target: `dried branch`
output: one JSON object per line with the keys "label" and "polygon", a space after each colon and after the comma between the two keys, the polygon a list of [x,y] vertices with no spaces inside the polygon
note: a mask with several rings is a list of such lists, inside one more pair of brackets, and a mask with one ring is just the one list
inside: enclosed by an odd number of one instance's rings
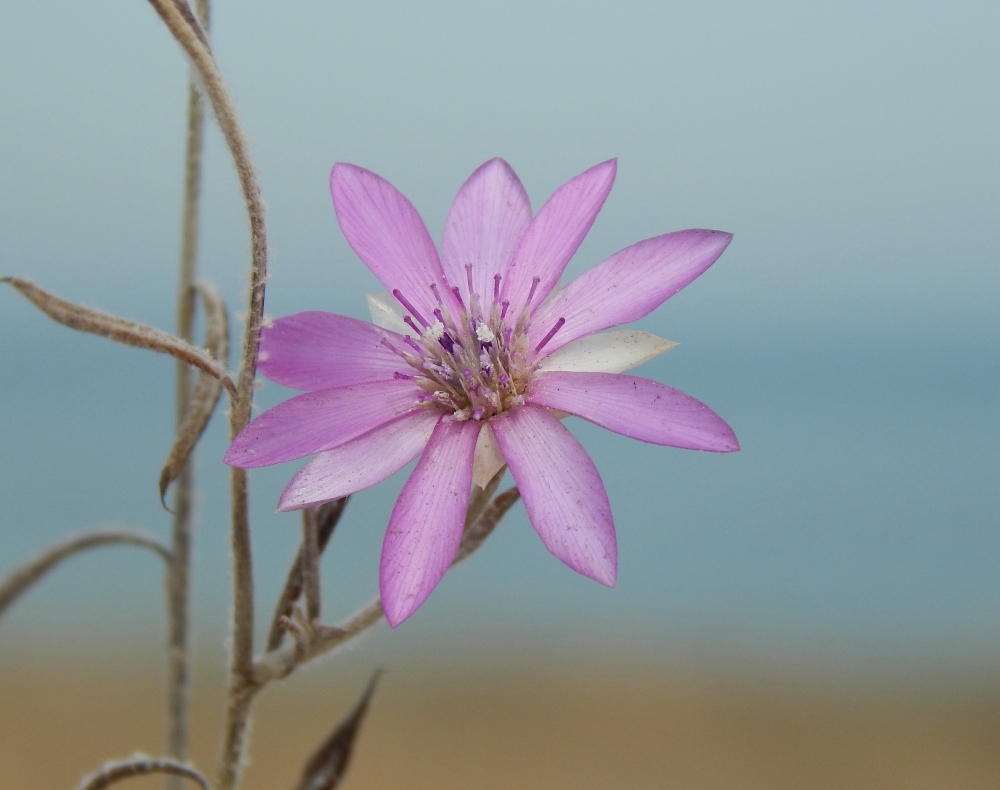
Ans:
{"label": "dried branch", "polygon": [[381,674],[381,670],[377,670],[353,708],[310,758],[304,767],[301,778],[295,790],[334,790],[339,785],[345,774],[353,752],[353,747]]}
{"label": "dried branch", "polygon": [[150,326],[77,305],[57,297],[27,281],[16,277],[0,277],[0,282],[8,283],[51,318],[57,322],[76,330],[98,335],[123,344],[167,354],[201,369],[221,382],[235,397],[237,389],[224,367],[203,350],[199,349],[175,336]]}
{"label": "dried branch", "polygon": [[[270,650],[255,661],[254,681],[260,688],[271,681],[287,677],[297,666],[332,650],[353,638],[382,619],[384,613],[380,599],[375,599],[338,626],[314,629],[304,645],[301,639],[294,645]],[[515,486],[495,498],[466,531],[452,565],[459,563],[467,558],[479,548],[503,516],[519,498],[519,491]],[[488,486],[498,483],[503,469]]]}
{"label": "dried branch", "polygon": [[[286,631],[282,622],[291,615],[294,604],[302,594],[302,568],[303,556],[301,548],[290,568],[285,585],[275,610],[266,648],[269,652],[281,646]],[[318,528],[317,532],[318,550],[320,554],[324,551],[347,504],[348,496],[322,505],[315,509]]]}
{"label": "dried branch", "polygon": [[[248,153],[247,141],[220,72],[202,36],[178,8],[175,0],[149,0],[189,58],[200,80],[234,160],[249,219],[251,243],[250,297],[235,398],[230,413],[230,426],[233,437],[249,422],[251,409],[264,301],[267,255],[264,209],[255,170]],[[233,576],[234,591],[232,649],[230,672],[230,702],[227,710],[219,780],[220,790],[231,790],[237,782],[247,727],[247,718],[255,691],[253,687],[253,579],[246,472],[233,467],[231,475]]]}
{"label": "dried branch", "polygon": [[320,583],[318,563],[319,559],[318,534],[318,527],[316,512],[313,508],[306,508],[302,514],[303,538],[301,552],[302,561],[301,565],[303,593],[305,601],[305,611],[308,622],[312,623],[318,621],[321,609],[321,600]]}
{"label": "dried branch", "polygon": [[75,790],[100,790],[124,779],[151,774],[163,774],[187,778],[197,783],[204,790],[212,790],[207,781],[198,771],[188,764],[168,758],[152,758],[138,753],[122,761],[115,761],[107,763],[96,772],[83,778]]}
{"label": "dried branch", "polygon": [[[167,752],[174,759],[183,760],[187,758],[189,733],[190,664],[189,613],[193,487],[193,470],[189,463],[180,463],[176,472],[166,473],[177,480],[173,500],[172,548],[174,557],[168,578],[168,659],[166,728]],[[214,287],[196,285],[197,271],[204,122],[204,102],[195,80],[190,79],[188,89],[187,128],[177,308],[177,336],[188,342],[193,341],[196,294],[200,293],[206,315],[206,345],[212,357],[228,368],[228,325],[225,306]],[[193,449],[217,403],[220,391],[214,381],[202,373],[192,394],[190,366],[178,360],[176,367],[176,418],[178,437],[189,437]],[[196,9],[205,43],[209,17],[209,0],[197,0]],[[179,790],[183,780],[179,777],[168,777],[165,790]],[[186,459],[192,449],[174,452],[170,455],[176,465],[181,455]],[[161,472],[160,482],[161,502],[169,483]],[[185,0],[177,0],[183,11],[191,12]],[[196,419],[203,415],[204,423],[199,430]]]}
{"label": "dried branch", "polygon": [[151,536],[138,532],[126,530],[98,530],[67,539],[50,547],[34,558],[17,567],[0,582],[0,616],[24,592],[61,561],[77,553],[102,546],[113,545],[132,545],[149,549],[157,553],[169,565],[173,557],[170,549]]}

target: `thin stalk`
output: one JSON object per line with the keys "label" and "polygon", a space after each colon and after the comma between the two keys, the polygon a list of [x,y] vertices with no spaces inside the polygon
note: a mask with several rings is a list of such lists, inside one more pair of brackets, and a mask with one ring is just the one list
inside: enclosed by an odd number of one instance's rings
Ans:
{"label": "thin stalk", "polygon": [[[267,255],[264,209],[256,173],[248,152],[248,144],[227,89],[212,55],[203,39],[203,32],[191,24],[173,0],[148,0],[190,59],[200,79],[200,85],[212,108],[235,165],[248,214],[251,242],[250,292],[240,368],[230,414],[231,433],[234,437],[250,420],[259,342],[259,334],[263,316]],[[229,698],[225,720],[218,790],[233,790],[237,785],[247,729],[247,721],[253,696],[253,593],[252,562],[246,472],[233,467],[231,474],[231,499],[234,603]]]}
{"label": "thin stalk", "polygon": [[[190,460],[185,462],[176,480],[173,501],[172,550],[173,558],[168,579],[168,612],[169,626],[166,730],[168,755],[181,762],[187,758],[189,734],[190,662],[190,631],[189,624],[193,473]],[[188,91],[186,147],[177,312],[177,335],[188,342],[192,342],[195,307],[204,121],[204,108],[200,91],[192,77]],[[191,367],[179,360],[176,369],[176,421],[178,432],[183,426],[192,397]],[[196,13],[203,29],[207,30],[209,21],[209,0],[197,0]],[[167,790],[180,790],[183,778],[171,775],[166,782]]]}

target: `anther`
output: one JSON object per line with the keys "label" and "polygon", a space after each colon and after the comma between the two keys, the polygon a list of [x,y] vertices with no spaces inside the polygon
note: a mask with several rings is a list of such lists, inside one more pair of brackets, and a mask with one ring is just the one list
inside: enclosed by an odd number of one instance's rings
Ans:
{"label": "anther", "polygon": [[409,315],[408,315],[403,318],[405,323],[411,327],[416,332],[418,336],[422,336],[423,334],[420,328],[417,326]]}
{"label": "anther", "polygon": [[536,353],[542,349],[553,337],[566,322],[565,317],[560,317],[553,327],[535,347],[535,351]]}
{"label": "anther", "polygon": [[473,268],[471,263],[467,263],[464,268],[466,272],[467,281],[470,297],[474,292],[472,269]]}
{"label": "anther", "polygon": [[465,306],[464,302],[461,295],[460,290],[458,286],[455,286],[451,289],[454,294],[460,305],[464,308]]}
{"label": "anther", "polygon": [[421,355],[425,354],[426,350],[410,336],[406,335],[404,339],[407,344]]}
{"label": "anther", "polygon": [[501,278],[501,274],[494,274],[494,301],[499,302],[499,298]]}
{"label": "anther", "polygon": [[533,297],[540,282],[540,277],[536,276],[532,278],[532,283],[525,305],[526,308],[530,307],[531,302]]}
{"label": "anther", "polygon": [[399,289],[394,289],[392,293],[399,303],[405,307],[422,325],[426,326],[430,325],[428,323],[416,309],[403,295]]}
{"label": "anther", "polygon": [[430,288],[439,306],[443,305],[438,289],[437,284],[435,283],[431,283]]}
{"label": "anther", "polygon": [[507,313],[510,306],[509,300],[503,300],[501,303],[502,308],[501,313],[501,320],[505,319]]}

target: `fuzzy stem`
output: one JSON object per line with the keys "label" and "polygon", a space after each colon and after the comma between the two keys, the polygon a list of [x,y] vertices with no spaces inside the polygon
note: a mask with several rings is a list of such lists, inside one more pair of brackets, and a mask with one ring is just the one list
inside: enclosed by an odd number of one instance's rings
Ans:
{"label": "fuzzy stem", "polygon": [[[189,611],[190,599],[190,552],[192,525],[193,472],[191,462],[187,460],[180,471],[174,489],[172,543],[173,558],[168,579],[168,615],[169,621],[166,731],[168,756],[180,761],[186,760],[189,734],[190,661]],[[200,91],[192,77],[188,90],[187,127],[177,312],[177,335],[190,343],[193,337],[198,248],[199,217],[204,127],[204,108]],[[176,372],[176,419],[178,431],[183,427],[191,401],[191,368],[178,360]],[[199,22],[207,31],[209,18],[209,0],[197,0],[196,11]],[[166,781],[166,790],[180,790],[183,779],[172,774]]]}
{"label": "fuzzy stem", "polygon": [[[235,437],[250,419],[259,342],[259,331],[263,316],[267,250],[263,205],[255,169],[249,156],[247,141],[220,72],[203,38],[203,31],[191,24],[173,0],[149,0],[193,64],[233,158],[248,214],[251,242],[250,295],[240,366],[230,417],[231,434]],[[253,579],[246,472],[233,467],[231,477],[233,574],[234,596],[230,685],[218,786],[219,790],[233,790],[237,785],[253,693]]]}
{"label": "fuzzy stem", "polygon": [[172,561],[171,550],[152,537],[138,532],[116,529],[118,530],[98,530],[70,538],[47,548],[41,554],[17,567],[4,578],[0,580],[0,615],[29,588],[61,561],[77,553],[102,546],[113,545],[132,545],[149,549],[160,555],[169,567]]}

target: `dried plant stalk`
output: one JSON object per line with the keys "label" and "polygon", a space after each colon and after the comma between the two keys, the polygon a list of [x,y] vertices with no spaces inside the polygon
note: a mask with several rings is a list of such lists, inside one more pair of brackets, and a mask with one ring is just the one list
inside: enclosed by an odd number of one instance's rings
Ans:
{"label": "dried plant stalk", "polygon": [[[302,593],[302,571],[303,553],[301,548],[292,564],[273,616],[266,649],[270,651],[279,648],[287,631],[284,625],[285,619],[291,616],[293,607]],[[315,509],[316,513],[318,552],[322,554],[340,519],[349,497],[345,497],[324,504]]]}
{"label": "dried plant stalk", "polygon": [[318,564],[319,558],[318,533],[318,524],[316,510],[312,508],[306,508],[302,515],[303,537],[301,552],[302,585],[306,616],[309,623],[317,622],[320,615],[321,603],[320,581]]}
{"label": "dried plant stalk", "polygon": [[[186,462],[217,404],[220,392],[217,384],[202,372],[192,394],[190,366],[178,360],[176,368],[176,418],[178,441],[190,440],[190,447],[179,451],[176,443],[160,479],[161,502],[172,477],[177,481],[173,498],[172,548],[174,557],[168,580],[168,659],[166,728],[167,754],[178,760],[186,760],[188,747],[190,681],[189,616],[193,483],[192,465]],[[196,294],[200,292],[206,315],[206,346],[216,360],[228,367],[228,330],[225,307],[214,288],[198,287],[196,283],[197,270],[204,121],[204,103],[195,80],[190,79],[188,89],[187,126],[177,310],[177,335],[184,340],[192,343]],[[197,20],[206,46],[209,15],[209,0],[198,0],[196,6]],[[166,790],[179,790],[183,779],[171,776],[167,779]],[[191,13],[186,1],[177,0],[182,12]],[[176,472],[166,470],[179,463]]]}
{"label": "dried plant stalk", "polygon": [[98,335],[123,344],[167,354],[195,366],[216,378],[232,393],[236,395],[236,387],[223,366],[205,352],[173,335],[150,326],[77,305],[55,296],[28,281],[15,277],[0,277],[0,282],[7,282],[55,321],[76,330]]}
{"label": "dried plant stalk", "polygon": [[168,758],[153,758],[140,754],[136,754],[122,761],[109,762],[96,772],[87,776],[81,781],[75,790],[100,790],[122,780],[144,775],[161,774],[186,778],[195,782],[204,790],[211,790],[207,780],[194,768],[188,764]]}
{"label": "dried plant stalk", "polygon": [[22,594],[61,561],[77,553],[102,546],[113,545],[131,545],[149,549],[158,554],[169,566],[172,560],[171,550],[153,537],[143,533],[129,530],[114,529],[116,530],[97,530],[67,539],[44,550],[41,554],[17,567],[0,582],[0,616]]}
{"label": "dried plant stalk", "polygon": [[[233,437],[249,423],[264,302],[267,251],[263,204],[254,167],[248,153],[247,141],[220,73],[200,31],[178,7],[176,0],[149,0],[189,58],[196,71],[234,160],[245,202],[250,226],[251,246],[250,297],[235,398],[230,413],[230,427]],[[233,578],[234,584],[232,649],[230,671],[230,702],[227,709],[219,781],[219,790],[231,790],[237,783],[249,712],[253,697],[253,583],[246,472],[235,467],[231,474]]]}
{"label": "dried plant stalk", "polygon": [[453,565],[463,561],[479,548],[505,514],[519,499],[519,492],[516,487],[512,487],[495,498],[484,510],[480,516],[465,532],[454,560]]}

